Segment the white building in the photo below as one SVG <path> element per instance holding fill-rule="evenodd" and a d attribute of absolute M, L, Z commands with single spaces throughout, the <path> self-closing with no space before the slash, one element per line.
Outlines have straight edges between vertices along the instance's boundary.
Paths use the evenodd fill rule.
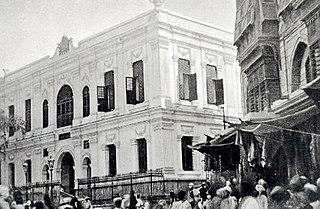
<path fill-rule="evenodd" d="M 223 108 L 227 121 L 237 120 L 241 112 L 239 74 L 235 59 L 236 51 L 232 44 L 233 37 L 232 33 L 186 17 L 158 8 L 80 41 L 77 46 L 70 37 L 64 36 L 52 57 L 47 56 L 28 65 L 6 74 L 0 81 L 0 109 L 5 110 L 6 114 L 21 117 L 26 121 L 27 132 L 24 136 L 17 132 L 10 136 L 7 151 L 7 157 L 1 161 L 1 184 L 20 186 L 25 185 L 23 163 L 28 162 L 28 182 L 39 182 L 48 180 L 48 159 L 50 155 L 54 160 L 53 179 L 60 179 L 66 190 L 73 193 L 74 179 L 96 176 L 112 175 L 161 168 L 165 168 L 178 178 L 203 177 L 203 156 L 199 153 L 193 152 L 186 146 L 205 141 L 205 134 L 214 134 L 223 128 Z"/>

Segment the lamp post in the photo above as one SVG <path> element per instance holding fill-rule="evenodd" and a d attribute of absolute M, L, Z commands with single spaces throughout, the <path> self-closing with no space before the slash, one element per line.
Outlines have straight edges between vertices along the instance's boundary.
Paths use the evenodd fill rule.
<path fill-rule="evenodd" d="M 50 195 L 51 199 L 53 195 L 52 180 L 52 176 L 54 163 L 54 160 L 51 155 L 49 159 L 48 158 L 48 162 L 50 173 Z"/>
<path fill-rule="evenodd" d="M 23 164 L 23 170 L 25 175 L 26 187 L 26 200 L 28 200 L 28 163 L 25 161 Z"/>

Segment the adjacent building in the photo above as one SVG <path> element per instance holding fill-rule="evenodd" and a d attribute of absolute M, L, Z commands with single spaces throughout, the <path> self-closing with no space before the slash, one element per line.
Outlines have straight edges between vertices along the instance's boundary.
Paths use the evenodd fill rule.
<path fill-rule="evenodd" d="M 24 135 L 11 129 L 5 158 L 1 159 L 1 183 L 12 186 L 26 185 L 23 164 L 26 168 L 27 182 L 33 183 L 50 180 L 48 158 L 54 159 L 52 176 L 53 180 L 61 180 L 62 187 L 68 192 L 74 193 L 76 179 L 98 176 L 112 176 L 133 172 L 143 173 L 151 169 L 161 169 L 180 179 L 203 178 L 203 157 L 200 153 L 194 152 L 187 146 L 207 140 L 204 134 L 214 134 L 223 128 L 223 118 L 229 121 L 236 121 L 240 116 L 240 74 L 235 61 L 236 52 L 232 42 L 233 34 L 199 21 L 157 8 L 85 39 L 76 44 L 70 36 L 63 36 L 52 57 L 48 56 L 8 73 L 0 79 L 0 109 L 4 110 L 9 117 L 21 117 L 25 122 L 26 133 Z M 278 65 L 273 61 L 272 67 Z"/>
<path fill-rule="evenodd" d="M 319 16 L 320 1 L 314 0 L 237 0 L 237 11 L 234 42 L 238 49 L 237 58 L 241 67 L 242 105 L 244 112 L 245 120 L 264 124 L 264 141 L 262 159 L 272 171 L 278 183 L 286 183 L 289 178 L 296 174 L 308 176 L 313 179 L 320 176 L 319 165 L 320 161 L 319 154 L 319 135 L 320 131 L 319 114 L 319 96 L 320 50 L 320 21 Z"/>

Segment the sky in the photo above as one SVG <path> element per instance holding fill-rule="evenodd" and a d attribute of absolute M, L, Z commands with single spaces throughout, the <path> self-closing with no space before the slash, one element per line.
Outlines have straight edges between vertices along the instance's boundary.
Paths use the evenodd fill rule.
<path fill-rule="evenodd" d="M 3 69 L 12 71 L 48 55 L 52 56 L 58 43 L 63 35 L 69 35 L 78 41 L 97 33 L 154 8 L 154 6 L 147 0 L 39 0 L 0 0 L 0 77 Z M 162 7 L 168 10 L 196 19 L 206 22 L 217 27 L 226 29 L 232 33 L 234 29 L 235 13 L 235 0 L 166 0 Z"/>

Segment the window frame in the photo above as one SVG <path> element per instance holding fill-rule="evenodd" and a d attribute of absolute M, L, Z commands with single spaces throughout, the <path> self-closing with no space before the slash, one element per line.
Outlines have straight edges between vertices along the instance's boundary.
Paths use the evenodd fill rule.
<path fill-rule="evenodd" d="M 43 124 L 43 128 L 47 128 L 49 124 L 49 111 L 48 102 L 46 99 L 43 101 L 42 110 L 43 111 L 42 114 L 43 112 L 42 116 L 43 122 L 42 120 Z"/>
<path fill-rule="evenodd" d="M 71 88 L 69 85 L 65 85 L 61 87 L 58 93 L 57 100 L 57 127 L 59 128 L 67 126 L 72 125 L 74 114 L 73 95 L 73 93 Z M 59 100 L 59 97 L 63 97 L 61 98 Z"/>
<path fill-rule="evenodd" d="M 83 113 L 83 117 L 86 117 L 90 116 L 90 90 L 88 86 L 86 86 L 83 88 L 82 95 Z"/>

